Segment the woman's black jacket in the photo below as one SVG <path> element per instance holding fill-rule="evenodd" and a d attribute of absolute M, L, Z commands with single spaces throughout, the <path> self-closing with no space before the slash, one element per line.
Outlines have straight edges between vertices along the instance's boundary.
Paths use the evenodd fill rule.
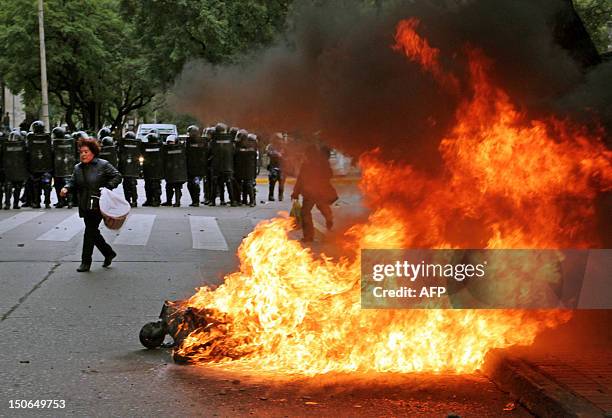
<path fill-rule="evenodd" d="M 122 177 L 118 170 L 107 161 L 103 159 L 95 158 L 90 163 L 86 164 L 81 162 L 76 164 L 71 178 L 67 182 L 65 187 L 73 193 L 76 191 L 78 198 L 79 213 L 80 217 L 84 217 L 84 211 L 91 209 L 99 209 L 100 188 L 105 187 L 109 189 L 114 189 L 121 183 Z"/>

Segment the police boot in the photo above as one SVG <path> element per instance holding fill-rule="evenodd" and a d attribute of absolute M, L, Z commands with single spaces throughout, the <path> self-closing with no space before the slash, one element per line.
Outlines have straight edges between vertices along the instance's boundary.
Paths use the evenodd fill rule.
<path fill-rule="evenodd" d="M 130 202 L 131 207 L 137 207 L 137 201 L 138 197 L 137 190 L 137 186 L 135 183 L 130 186 L 131 192 L 130 191 L 131 199 L 131 204 Z"/>
<path fill-rule="evenodd" d="M 4 210 L 9 210 L 10 208 L 11 188 L 10 184 L 7 183 L 2 186 L 4 189 Z"/>
<path fill-rule="evenodd" d="M 269 185 L 269 190 L 268 201 L 275 201 L 274 196 L 275 181 L 271 181 Z"/>
<path fill-rule="evenodd" d="M 19 196 L 21 191 L 20 187 L 19 189 L 15 189 L 13 193 L 13 209 L 20 209 L 19 202 Z"/>
<path fill-rule="evenodd" d="M 279 201 L 283 201 L 284 191 L 284 184 L 283 182 L 279 182 L 279 186 L 278 197 Z"/>
<path fill-rule="evenodd" d="M 182 191 L 178 190 L 175 193 L 175 204 L 172 206 L 176 207 L 180 207 L 181 205 L 180 203 L 182 195 Z"/>
<path fill-rule="evenodd" d="M 188 187 L 188 189 L 192 202 L 189 206 L 194 207 L 199 207 L 199 189 L 196 193 L 195 187 L 191 186 L 193 187 Z"/>
<path fill-rule="evenodd" d="M 169 207 L 167 206 L 172 206 L 172 201 L 174 194 L 174 189 L 170 187 L 166 187 L 166 201 L 160 206 Z"/>
<path fill-rule="evenodd" d="M 256 206 L 256 192 L 255 187 L 251 186 L 248 193 L 249 197 L 249 206 L 252 207 Z"/>
<path fill-rule="evenodd" d="M 71 192 L 70 192 L 66 195 L 65 200 L 66 198 L 67 207 L 68 209 L 72 209 L 73 205 L 73 196 Z"/>
<path fill-rule="evenodd" d="M 63 208 L 66 204 L 65 202 L 65 198 L 60 196 L 60 194 L 58 190 L 56 189 L 57 202 L 54 206 L 59 209 Z"/>
<path fill-rule="evenodd" d="M 45 207 L 46 209 L 50 209 L 51 207 L 51 200 L 50 196 L 51 194 L 51 190 L 49 189 L 47 190 L 45 190 Z"/>

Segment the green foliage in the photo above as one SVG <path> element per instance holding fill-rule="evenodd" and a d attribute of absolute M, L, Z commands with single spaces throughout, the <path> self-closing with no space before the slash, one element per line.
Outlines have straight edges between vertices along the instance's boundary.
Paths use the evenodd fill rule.
<path fill-rule="evenodd" d="M 152 85 L 143 78 L 142 72 L 131 66 L 140 63 L 144 67 L 140 46 L 133 40 L 131 26 L 125 23 L 117 11 L 119 6 L 116 0 L 45 0 L 45 34 L 48 81 L 50 101 L 57 103 L 65 113 L 65 119 L 74 130 L 78 118 L 85 127 L 96 128 L 106 121 L 118 125 L 127 112 L 148 102 L 152 94 Z M 40 93 L 40 66 L 37 4 L 36 0 L 14 0 L 3 2 L 0 12 L 0 71 L 8 87 L 14 91 L 23 91 L 27 102 L 38 101 Z M 50 116 L 55 119 L 60 118 L 59 114 Z"/>
<path fill-rule="evenodd" d="M 599 52 L 602 53 L 607 51 L 608 44 L 610 43 L 606 26 L 607 22 L 612 22 L 612 0 L 574 0 L 574 4 L 576 9 L 584 23 Z"/>
<path fill-rule="evenodd" d="M 123 14 L 136 26 L 139 39 L 147 52 L 148 70 L 149 74 L 164 85 L 169 85 L 190 59 L 201 58 L 213 63 L 220 63 L 230 61 L 239 54 L 271 42 L 284 28 L 291 0 L 121 0 Z"/>

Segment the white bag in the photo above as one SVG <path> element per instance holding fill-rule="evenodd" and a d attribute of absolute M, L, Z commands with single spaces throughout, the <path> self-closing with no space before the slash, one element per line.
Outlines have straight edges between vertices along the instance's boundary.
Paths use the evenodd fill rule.
<path fill-rule="evenodd" d="M 127 217 L 131 208 L 130 204 L 126 200 L 123 196 L 115 191 L 103 188 L 101 191 L 101 195 L 99 205 L 106 227 L 115 230 L 121 228 Z"/>

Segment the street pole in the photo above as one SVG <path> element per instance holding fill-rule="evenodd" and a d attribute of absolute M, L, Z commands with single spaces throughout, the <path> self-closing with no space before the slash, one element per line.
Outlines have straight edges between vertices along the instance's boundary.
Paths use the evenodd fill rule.
<path fill-rule="evenodd" d="M 49 112 L 48 105 L 48 87 L 47 83 L 46 60 L 45 35 L 44 34 L 44 23 L 43 0 L 38 0 L 38 11 L 39 29 L 40 51 L 41 92 L 42 98 L 42 119 L 45 126 L 45 131 L 50 132 Z"/>

